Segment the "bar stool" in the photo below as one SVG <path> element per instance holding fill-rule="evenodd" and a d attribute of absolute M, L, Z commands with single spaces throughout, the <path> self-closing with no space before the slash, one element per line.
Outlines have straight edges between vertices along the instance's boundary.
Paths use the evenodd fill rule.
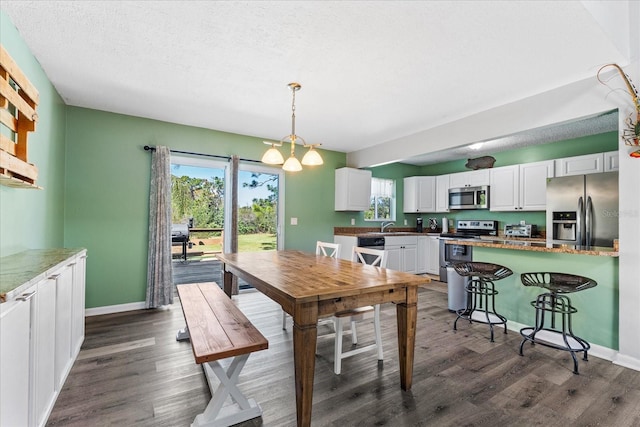
<path fill-rule="evenodd" d="M 513 274 L 512 270 L 506 267 L 497 264 L 478 262 L 463 262 L 454 264 L 453 267 L 460 276 L 468 276 L 470 279 L 466 285 L 465 289 L 468 294 L 467 307 L 456 312 L 457 316 L 454 325 L 454 330 L 457 330 L 457 321 L 462 318 L 472 323 L 473 321 L 488 324 L 490 329 L 490 341 L 494 343 L 494 335 L 493 324 L 504 324 L 504 333 L 507 333 L 506 325 L 507 319 L 503 316 L 497 313 L 495 307 L 495 297 L 498 293 L 493 282 L 507 277 Z"/>
<path fill-rule="evenodd" d="M 590 348 L 589 343 L 574 334 L 572 330 L 571 316 L 577 312 L 576 308 L 572 306 L 569 297 L 563 294 L 576 292 L 595 287 L 598 283 L 590 278 L 562 273 L 535 272 L 533 273 L 522 273 L 521 278 L 523 286 L 535 286 L 544 288 L 550 291 L 539 295 L 531 304 L 535 308 L 536 314 L 535 327 L 525 327 L 520 330 L 523 339 L 520 345 L 520 355 L 522 356 L 525 342 L 529 341 L 533 344 L 540 344 L 552 348 L 570 352 L 574 363 L 573 374 L 578 374 L 578 361 L 575 353 L 583 352 L 583 360 L 588 361 L 587 353 Z M 561 329 L 556 326 L 556 314 L 561 316 Z M 545 328 L 545 320 L 548 314 L 551 324 L 550 328 Z"/>

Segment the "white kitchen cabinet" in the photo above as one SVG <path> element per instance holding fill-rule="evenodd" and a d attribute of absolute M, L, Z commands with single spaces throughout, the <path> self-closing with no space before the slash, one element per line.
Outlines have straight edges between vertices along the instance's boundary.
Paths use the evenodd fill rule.
<path fill-rule="evenodd" d="M 416 273 L 419 274 L 427 273 L 439 275 L 439 240 L 438 236 L 417 236 L 417 264 Z"/>
<path fill-rule="evenodd" d="M 440 262 L 439 258 L 440 244 L 439 246 L 440 241 L 438 236 L 428 236 L 429 246 L 429 250 L 427 258 L 427 267 L 426 272 L 430 274 L 439 275 Z"/>
<path fill-rule="evenodd" d="M 604 172 L 610 172 L 619 170 L 619 155 L 618 151 L 607 152 L 603 153 L 604 157 Z"/>
<path fill-rule="evenodd" d="M 436 180 L 434 176 L 417 176 L 404 178 L 404 197 L 403 210 L 405 213 L 420 212 L 435 212 L 435 184 Z"/>
<path fill-rule="evenodd" d="M 56 396 L 55 366 L 54 360 L 56 337 L 56 278 L 47 278 L 37 284 L 37 293 L 33 299 L 34 313 L 32 317 L 31 363 L 32 417 L 32 425 L 39 426 L 44 426 L 55 402 Z"/>
<path fill-rule="evenodd" d="M 538 162 L 494 168 L 490 170 L 490 211 L 542 211 L 546 209 L 546 179 L 554 176 L 554 160 Z"/>
<path fill-rule="evenodd" d="M 0 304 L 0 426 L 17 426 L 21 427 L 29 425 L 30 373 L 30 366 L 31 344 L 30 340 L 31 320 L 31 300 L 20 298 Z M 24 296 L 36 291 L 35 287 L 27 289 Z"/>
<path fill-rule="evenodd" d="M 450 187 L 450 182 L 449 175 L 449 174 L 436 176 L 436 208 L 435 212 L 449 212 L 449 202 L 448 191 Z"/>
<path fill-rule="evenodd" d="M 335 211 L 363 211 L 368 210 L 370 206 L 371 190 L 371 179 L 372 175 L 371 171 L 351 168 L 341 168 L 335 170 Z"/>
<path fill-rule="evenodd" d="M 8 290 L 6 302 L 0 304 L 0 410 L 0 426 L 44 426 L 74 362 L 84 337 L 84 295 L 86 250 L 60 249 L 41 249 L 28 251 L 0 258 L 0 269 L 10 265 L 18 271 L 28 272 L 32 275 L 22 283 L 17 283 Z"/>
<path fill-rule="evenodd" d="M 427 272 L 427 267 L 430 248 L 429 245 L 429 236 L 417 236 L 417 264 L 416 273 L 421 274 Z"/>
<path fill-rule="evenodd" d="M 410 273 L 416 273 L 417 269 L 417 240 L 418 236 L 385 236 L 385 251 L 387 251 L 387 268 Z"/>
<path fill-rule="evenodd" d="M 71 356 L 74 360 L 79 352 L 84 338 L 85 316 L 85 281 L 86 259 L 86 255 L 81 255 L 74 260 L 68 267 L 72 269 L 73 276 L 72 281 L 72 302 L 71 325 Z"/>
<path fill-rule="evenodd" d="M 450 188 L 472 187 L 477 186 L 485 185 L 489 185 L 490 181 L 490 176 L 489 169 L 481 169 L 479 170 L 455 173 L 449 175 L 449 184 Z"/>
<path fill-rule="evenodd" d="M 354 236 L 334 235 L 334 243 L 341 244 L 340 254 L 339 258 L 346 260 L 352 260 L 352 255 L 353 247 L 357 245 L 357 238 L 358 237 Z"/>
<path fill-rule="evenodd" d="M 559 177 L 585 174 L 600 173 L 604 171 L 604 153 L 595 153 L 591 154 L 571 157 L 558 159 L 555 160 L 555 176 Z"/>
<path fill-rule="evenodd" d="M 55 371 L 56 388 L 61 389 L 67 375 L 71 368 L 73 361 L 71 353 L 71 326 L 73 287 L 73 270 L 66 266 L 51 276 L 56 282 L 56 320 Z"/>

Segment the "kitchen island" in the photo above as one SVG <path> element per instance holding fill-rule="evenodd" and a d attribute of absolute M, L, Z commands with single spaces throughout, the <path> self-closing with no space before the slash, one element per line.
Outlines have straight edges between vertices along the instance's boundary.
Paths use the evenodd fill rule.
<path fill-rule="evenodd" d="M 507 317 L 509 329 L 518 331 L 521 327 L 535 325 L 535 311 L 530 304 L 540 292 L 540 289 L 522 286 L 520 275 L 529 272 L 559 272 L 589 277 L 599 284 L 594 288 L 572 294 L 570 299 L 578 311 L 572 318 L 574 332 L 594 345 L 589 353 L 609 360 L 619 348 L 618 329 L 619 306 L 618 297 L 618 252 L 610 248 L 598 247 L 587 250 L 563 245 L 549 245 L 542 240 L 534 241 L 495 239 L 447 240 L 445 244 L 452 244 L 473 246 L 473 261 L 499 264 L 511 269 L 515 274 L 496 283 L 496 288 L 500 293 L 495 297 L 502 314 Z"/>

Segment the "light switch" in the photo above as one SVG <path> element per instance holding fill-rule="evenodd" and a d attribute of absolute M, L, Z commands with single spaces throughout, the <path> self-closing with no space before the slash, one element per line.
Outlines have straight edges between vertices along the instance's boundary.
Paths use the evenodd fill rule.
<path fill-rule="evenodd" d="M 297 225 L 298 223 L 298 218 L 296 217 L 291 217 L 291 225 Z"/>

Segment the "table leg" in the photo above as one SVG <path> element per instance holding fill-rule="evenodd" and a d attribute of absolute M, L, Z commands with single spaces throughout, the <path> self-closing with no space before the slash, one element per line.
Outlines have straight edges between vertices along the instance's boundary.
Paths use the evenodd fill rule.
<path fill-rule="evenodd" d="M 295 373 L 296 404 L 297 414 L 297 425 L 300 427 L 310 426 L 311 422 L 312 403 L 315 363 L 315 354 L 317 335 L 317 330 L 318 308 L 316 303 L 306 303 L 296 307 L 293 318 L 293 341 Z"/>
<path fill-rule="evenodd" d="M 396 304 L 397 312 L 398 342 L 399 360 L 401 387 L 404 390 L 410 390 L 412 385 L 412 378 L 414 357 L 417 314 L 417 287 L 408 287 L 406 302 Z"/>
<path fill-rule="evenodd" d="M 232 294 L 233 274 L 225 270 L 225 267 L 223 263 L 222 267 L 223 275 L 223 289 L 226 294 L 231 298 Z"/>

